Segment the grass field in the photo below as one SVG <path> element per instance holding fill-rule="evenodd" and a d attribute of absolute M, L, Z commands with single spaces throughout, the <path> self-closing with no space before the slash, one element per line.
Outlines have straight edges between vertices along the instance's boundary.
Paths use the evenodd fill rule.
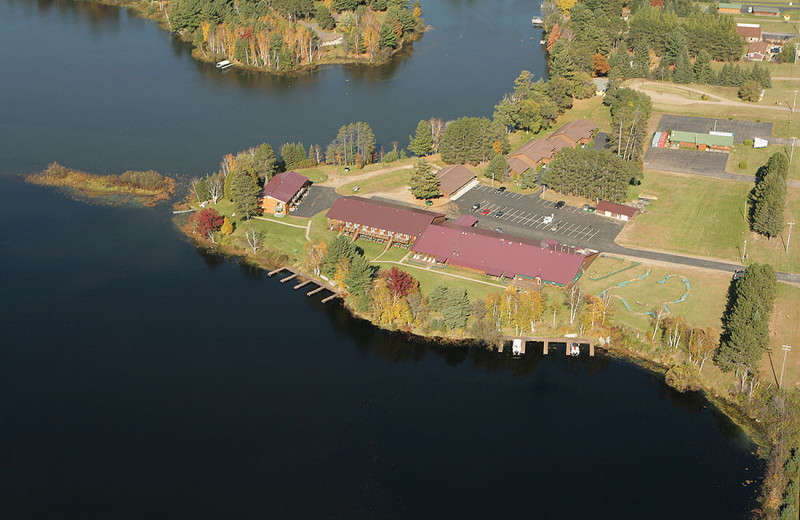
<path fill-rule="evenodd" d="M 644 263 L 637 266 L 629 262 L 608 258 L 599 258 L 591 267 L 601 272 L 619 269 L 623 266 L 632 266 L 632 268 L 600 280 L 592 280 L 586 276 L 580 281 L 589 294 L 598 295 L 604 290 L 610 290 L 613 294 L 625 298 L 633 310 L 629 312 L 619 299 L 614 299 L 614 320 L 638 330 L 643 333 L 652 332 L 653 322 L 651 316 L 644 316 L 637 313 L 650 312 L 665 302 L 672 316 L 682 316 L 693 326 L 708 326 L 718 328 L 720 317 L 724 308 L 725 297 L 730 281 L 730 275 L 687 268 L 673 269 L 655 266 Z M 686 291 L 681 275 L 689 280 L 691 287 L 686 301 L 679 303 L 670 303 L 681 298 Z M 668 275 L 677 275 L 662 284 L 656 283 Z M 624 287 L 618 287 L 619 282 L 635 280 Z M 637 278 L 650 271 L 649 275 L 643 279 Z"/>
<path fill-rule="evenodd" d="M 777 152 L 782 151 L 789 156 L 791 147 L 789 146 L 770 145 L 765 148 L 755 149 L 749 146 L 742 144 L 735 144 L 729 156 L 726 168 L 728 172 L 755 176 L 756 172 L 762 165 L 766 163 L 770 156 Z M 790 179 L 800 179 L 800 161 L 795 161 L 790 165 L 789 176 Z M 739 167 L 743 160 L 747 163 L 747 168 L 742 168 Z M 800 145 L 798 145 L 798 154 L 800 157 Z"/>
<path fill-rule="evenodd" d="M 408 186 L 412 173 L 412 169 L 405 169 L 391 172 L 367 179 L 353 181 L 337 188 L 337 193 L 344 195 L 352 195 L 355 193 L 362 195 L 398 188 L 402 186 Z M 352 189 L 358 187 L 357 192 Z"/>
<path fill-rule="evenodd" d="M 629 246 L 671 251 L 714 258 L 734 262 L 740 262 L 744 240 L 747 240 L 747 263 L 758 262 L 769 262 L 779 271 L 800 272 L 800 247 L 791 247 L 788 255 L 784 248 L 789 226 L 784 229 L 784 236 L 768 240 L 749 231 L 745 216 L 745 203 L 752 185 L 742 182 L 679 176 L 652 172 L 647 172 L 640 190 L 659 197 L 618 238 L 618 243 Z M 787 202 L 785 216 L 787 222 L 797 221 L 800 216 L 800 190 L 791 188 L 787 192 Z"/>
<path fill-rule="evenodd" d="M 784 387 L 800 388 L 800 329 L 797 325 L 800 321 L 800 288 L 795 287 L 784 284 L 778 284 L 778 294 L 771 324 L 770 342 L 772 349 L 772 360 L 778 377 L 780 377 L 780 372 L 783 361 L 782 345 L 790 345 L 793 349 L 786 355 L 786 365 L 784 377 Z M 763 365 L 765 372 L 770 373 L 769 360 L 766 355 Z"/>
<path fill-rule="evenodd" d="M 738 119 L 756 121 L 773 121 L 773 135 L 780 137 L 800 136 L 800 117 L 793 117 L 788 111 L 772 111 L 768 114 L 756 105 L 749 107 L 738 107 L 708 103 L 684 105 L 670 105 L 654 103 L 652 121 L 661 114 L 673 114 L 724 119 Z"/>

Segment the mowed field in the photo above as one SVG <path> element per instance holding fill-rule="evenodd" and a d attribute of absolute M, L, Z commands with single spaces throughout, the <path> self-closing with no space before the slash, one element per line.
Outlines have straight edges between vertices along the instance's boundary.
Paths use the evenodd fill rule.
<path fill-rule="evenodd" d="M 626 227 L 616 240 L 622 245 L 668 251 L 731 261 L 741 261 L 742 249 L 747 239 L 747 258 L 745 263 L 764 262 L 772 264 L 777 271 L 800 272 L 800 248 L 794 238 L 787 254 L 785 245 L 788 238 L 789 226 L 785 227 L 782 235 L 769 240 L 750 231 L 746 218 L 746 204 L 752 185 L 748 183 L 651 172 L 646 172 L 643 184 L 638 191 L 659 198 L 647 207 L 647 211 Z M 800 217 L 800 189 L 788 188 L 785 216 L 787 222 L 797 222 Z"/>

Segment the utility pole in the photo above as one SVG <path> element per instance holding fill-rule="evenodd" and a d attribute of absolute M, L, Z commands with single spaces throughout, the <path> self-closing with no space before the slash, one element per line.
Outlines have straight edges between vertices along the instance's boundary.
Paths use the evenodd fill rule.
<path fill-rule="evenodd" d="M 797 90 L 793 90 L 794 94 L 794 99 L 792 108 L 792 112 L 794 113 L 796 105 L 796 103 L 797 95 L 799 91 Z"/>
<path fill-rule="evenodd" d="M 744 245 L 742 253 L 742 258 L 741 263 L 744 264 L 746 256 L 746 246 L 747 242 L 745 238 L 744 243 Z"/>
<path fill-rule="evenodd" d="M 789 351 L 791 351 L 791 346 L 787 345 L 784 345 L 781 347 L 784 352 L 784 357 L 782 367 L 779 384 L 779 389 L 782 388 L 782 381 L 784 373 L 785 367 L 786 357 Z"/>
<path fill-rule="evenodd" d="M 793 154 L 796 137 L 793 136 L 792 139 L 792 145 L 790 159 L 790 163 L 792 163 L 793 159 Z"/>
<path fill-rule="evenodd" d="M 790 222 L 788 223 L 789 227 L 789 232 L 786 244 L 786 252 L 788 253 L 792 230 L 793 225 L 795 225 L 795 222 Z"/>

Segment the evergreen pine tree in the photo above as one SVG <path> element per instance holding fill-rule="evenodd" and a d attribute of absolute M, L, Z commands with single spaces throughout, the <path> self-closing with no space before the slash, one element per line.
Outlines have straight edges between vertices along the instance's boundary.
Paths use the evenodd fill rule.
<path fill-rule="evenodd" d="M 258 213 L 259 207 L 258 205 L 259 187 L 253 176 L 248 173 L 239 170 L 235 170 L 228 174 L 233 176 L 230 186 L 231 190 L 231 197 L 237 212 L 243 217 L 248 218 Z"/>
<path fill-rule="evenodd" d="M 650 77 L 650 64 L 649 47 L 641 43 L 635 50 L 634 55 L 631 76 L 637 78 L 644 78 L 646 79 Z"/>
<path fill-rule="evenodd" d="M 337 265 L 342 258 L 346 258 L 351 261 L 358 254 L 358 249 L 346 235 L 339 235 L 327 243 L 327 251 L 325 255 L 323 266 L 320 272 L 327 277 L 332 278 L 336 271 Z"/>
<path fill-rule="evenodd" d="M 437 284 L 431 292 L 428 298 L 428 302 L 430 309 L 436 312 L 441 312 L 444 307 L 448 297 L 449 289 L 445 284 Z"/>
<path fill-rule="evenodd" d="M 263 143 L 255 150 L 255 165 L 258 175 L 261 179 L 270 180 L 278 170 L 279 166 L 275 153 L 271 146 L 267 143 Z"/>
<path fill-rule="evenodd" d="M 678 58 L 674 71 L 673 79 L 675 83 L 688 84 L 692 82 L 694 76 L 689 56 L 688 51 L 684 51 Z"/>
<path fill-rule="evenodd" d="M 423 120 L 419 120 L 414 137 L 409 136 L 409 140 L 410 142 L 408 148 L 411 152 L 420 157 L 430 154 L 434 148 L 432 146 L 433 142 L 431 128 L 430 124 Z"/>
<path fill-rule="evenodd" d="M 209 191 L 205 180 L 201 178 L 197 183 L 194 189 L 196 194 L 196 197 L 199 202 L 207 201 L 210 197 Z"/>
<path fill-rule="evenodd" d="M 411 193 L 418 199 L 430 199 L 435 198 L 441 195 L 439 188 L 439 180 L 431 164 L 421 159 L 416 165 L 413 171 L 410 181 Z"/>
<path fill-rule="evenodd" d="M 694 83 L 705 84 L 711 83 L 709 81 L 713 74 L 713 70 L 710 63 L 711 57 L 709 53 L 703 48 L 698 54 L 693 68 L 694 76 Z"/>
<path fill-rule="evenodd" d="M 454 289 L 447 292 L 441 312 L 444 318 L 445 324 L 450 330 L 457 330 L 465 327 L 470 313 L 470 305 L 468 295 L 466 289 Z"/>
<path fill-rule="evenodd" d="M 350 266 L 350 270 L 345 280 L 349 292 L 358 296 L 364 295 L 369 288 L 375 275 L 375 268 L 362 254 L 358 254 L 353 257 Z"/>
<path fill-rule="evenodd" d="M 509 167 L 506 158 L 502 155 L 495 155 L 489 162 L 484 175 L 496 181 L 504 181 L 508 179 L 509 175 Z"/>

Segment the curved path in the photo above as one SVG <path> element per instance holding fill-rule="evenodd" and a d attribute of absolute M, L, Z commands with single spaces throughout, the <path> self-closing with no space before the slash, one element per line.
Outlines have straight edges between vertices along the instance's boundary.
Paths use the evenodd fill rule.
<path fill-rule="evenodd" d="M 633 89 L 646 93 L 654 102 L 673 105 L 687 105 L 698 104 L 718 106 L 723 105 L 744 108 L 752 108 L 772 110 L 776 110 L 785 112 L 789 109 L 780 106 L 766 105 L 759 105 L 751 103 L 733 101 L 724 97 L 704 91 L 681 85 L 674 85 L 677 87 L 698 94 L 705 95 L 717 101 L 692 100 L 680 95 L 666 92 L 661 92 L 647 89 L 648 86 L 660 86 L 662 83 L 639 79 L 635 79 L 627 86 Z"/>

